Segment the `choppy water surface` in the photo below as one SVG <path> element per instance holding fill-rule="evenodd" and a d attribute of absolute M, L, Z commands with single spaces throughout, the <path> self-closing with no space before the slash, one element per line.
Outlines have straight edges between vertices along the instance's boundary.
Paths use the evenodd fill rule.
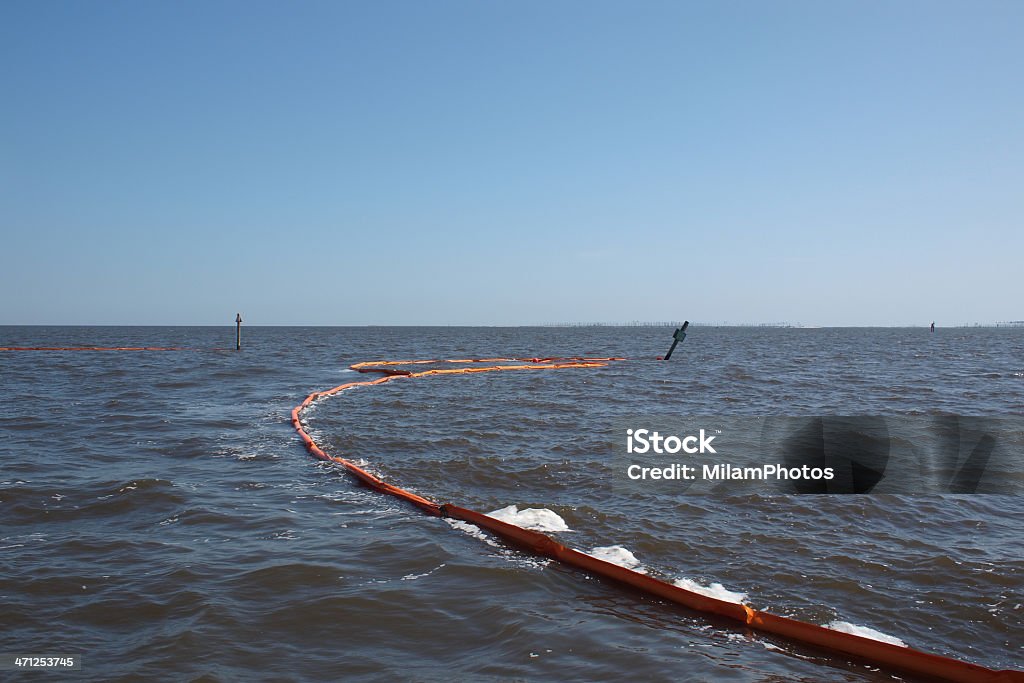
<path fill-rule="evenodd" d="M 892 675 L 718 622 L 505 547 L 362 488 L 333 467 L 310 459 L 288 423 L 288 413 L 307 393 L 357 378 L 346 366 L 369 359 L 609 354 L 649 360 L 665 352 L 672 331 L 661 328 L 246 328 L 243 352 L 0 352 L 0 652 L 83 653 L 84 668 L 67 679 L 411 679 L 824 681 L 891 681 Z M 358 389 L 320 402 L 306 415 L 312 434 L 329 452 L 369 462 L 371 469 L 430 498 L 488 511 L 512 505 L 553 510 L 571 527 L 559 540 L 582 549 L 621 544 L 655 575 L 743 592 L 754 607 L 818 623 L 842 621 L 877 629 L 919 648 L 999 668 L 1024 667 L 1023 500 L 1007 496 L 868 496 L 629 495 L 610 485 L 602 465 L 610 453 L 602 431 L 623 414 L 919 414 L 1019 415 L 1024 413 L 1024 329 L 762 329 L 694 328 L 670 364 L 639 360 L 596 369 L 435 377 Z M 0 328 L 0 345 L 176 345 L 206 349 L 233 343 L 232 328 Z"/>

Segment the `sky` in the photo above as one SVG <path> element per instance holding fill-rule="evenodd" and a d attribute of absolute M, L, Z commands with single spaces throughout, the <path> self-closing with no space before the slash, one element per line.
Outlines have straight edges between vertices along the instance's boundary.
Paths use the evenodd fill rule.
<path fill-rule="evenodd" d="M 836 325 L 956 324 L 1024 319 L 1024 40 L 1024 3 L 1017 1 L 746 1 L 306 2 L 210 1 L 76 2 L 0 2 L 0 324 L 232 324 L 237 311 L 253 325 L 512 325 L 578 321 L 678 320 Z"/>

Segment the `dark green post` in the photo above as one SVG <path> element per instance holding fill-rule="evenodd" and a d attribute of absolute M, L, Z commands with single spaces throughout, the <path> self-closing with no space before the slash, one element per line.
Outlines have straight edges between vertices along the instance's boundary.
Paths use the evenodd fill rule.
<path fill-rule="evenodd" d="M 674 340 L 669 350 L 663 360 L 668 361 L 671 357 L 671 356 L 679 342 L 683 341 L 686 336 L 686 330 L 689 324 L 688 320 L 684 322 L 681 328 L 676 329 L 673 335 Z"/>
<path fill-rule="evenodd" d="M 236 316 L 236 350 L 240 350 L 241 346 L 240 339 L 240 330 L 242 319 L 239 312 Z"/>

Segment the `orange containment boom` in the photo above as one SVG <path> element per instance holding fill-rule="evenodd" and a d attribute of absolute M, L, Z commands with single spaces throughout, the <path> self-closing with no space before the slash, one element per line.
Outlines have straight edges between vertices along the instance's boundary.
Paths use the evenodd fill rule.
<path fill-rule="evenodd" d="M 951 658 L 879 641 L 755 610 L 743 604 L 728 602 L 697 593 L 566 547 L 545 534 L 503 522 L 476 511 L 449 504 L 440 504 L 385 482 L 347 459 L 328 454 L 316 444 L 302 426 L 301 413 L 316 400 L 359 386 L 371 386 L 403 378 L 520 370 L 541 370 L 602 367 L 622 358 L 574 358 L 500 358 L 444 360 L 388 361 L 358 363 L 349 367 L 359 372 L 383 374 L 379 379 L 346 383 L 325 391 L 312 393 L 291 412 L 291 422 L 309 451 L 318 458 L 340 464 L 362 482 L 374 489 L 410 502 L 428 514 L 461 520 L 478 526 L 525 550 L 630 586 L 645 593 L 689 608 L 734 620 L 752 629 L 782 637 L 794 642 L 848 655 L 897 671 L 955 683 L 1024 683 L 1024 671 L 1014 670 L 999 671 Z M 462 365 L 466 367 L 439 368 L 417 371 L 403 369 L 398 366 L 437 365 Z"/>
<path fill-rule="evenodd" d="M 184 347 L 0 347 L 0 351 L 173 351 L 186 350 Z"/>

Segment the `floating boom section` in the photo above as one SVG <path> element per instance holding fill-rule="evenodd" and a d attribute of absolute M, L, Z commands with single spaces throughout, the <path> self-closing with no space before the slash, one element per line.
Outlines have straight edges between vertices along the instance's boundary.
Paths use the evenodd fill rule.
<path fill-rule="evenodd" d="M 410 502 L 426 514 L 465 521 L 489 531 L 517 547 L 629 586 L 650 596 L 672 602 L 690 609 L 730 619 L 755 630 L 781 637 L 793 642 L 855 657 L 893 670 L 955 683 L 1024 683 L 1024 671 L 991 669 L 975 664 L 880 641 L 752 609 L 744 604 L 725 601 L 691 591 L 564 546 L 545 534 L 506 523 L 479 512 L 448 503 L 441 504 L 386 482 L 348 459 L 326 453 L 307 433 L 301 421 L 302 412 L 315 401 L 355 387 L 383 384 L 397 379 L 507 371 L 529 371 L 602 367 L 625 358 L 508 358 L 384 361 L 358 363 L 350 366 L 354 371 L 384 375 L 374 380 L 350 382 L 324 391 L 312 393 L 291 411 L 291 422 L 309 452 L 320 459 L 339 464 L 364 484 L 378 491 Z M 410 366 L 447 364 L 464 366 L 416 371 L 403 369 Z"/>

